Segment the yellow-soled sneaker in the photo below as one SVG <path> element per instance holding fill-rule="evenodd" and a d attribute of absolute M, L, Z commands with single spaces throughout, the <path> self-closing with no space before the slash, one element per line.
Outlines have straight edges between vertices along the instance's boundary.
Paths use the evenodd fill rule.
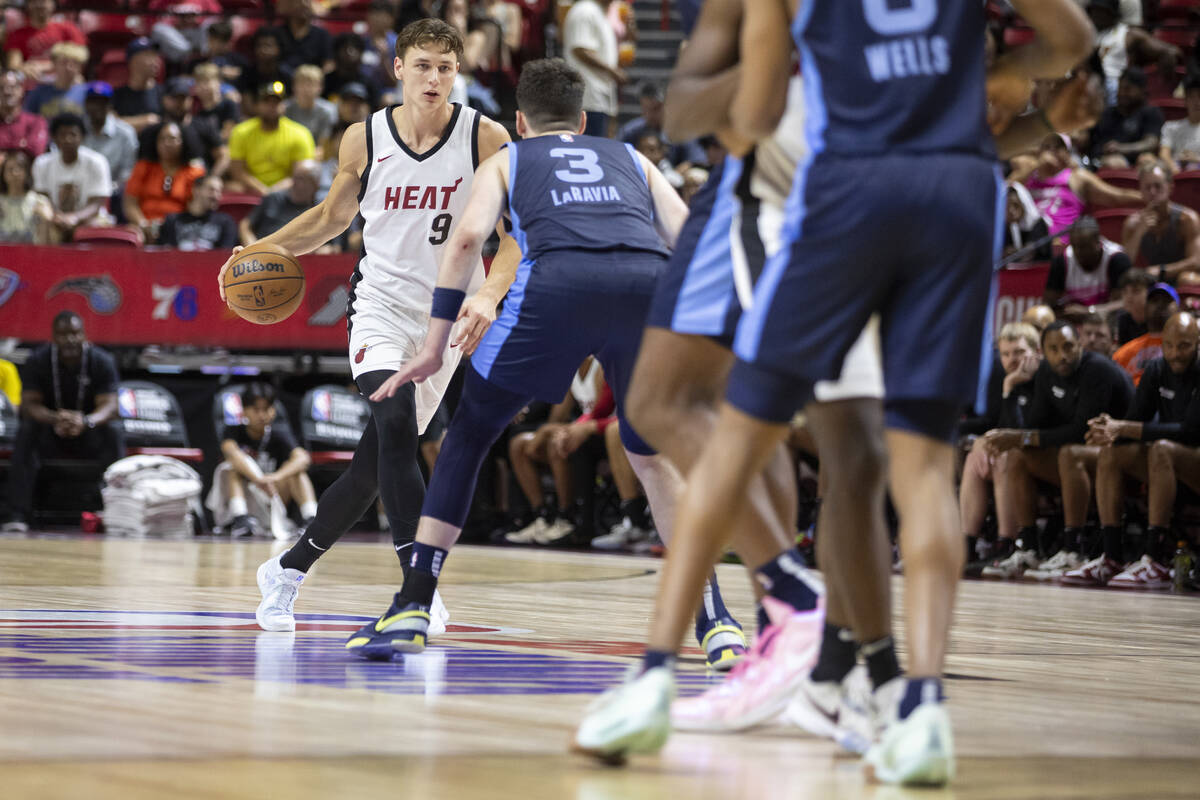
<path fill-rule="evenodd" d="M 706 629 L 696 631 L 701 648 L 705 651 L 707 666 L 714 671 L 725 672 L 730 670 L 745 657 L 748 651 L 747 642 L 743 631 L 739 623 L 730 617 L 724 617 L 718 620 L 712 620 Z"/>
<path fill-rule="evenodd" d="M 377 620 L 362 627 L 349 638 L 345 646 L 348 651 L 368 660 L 389 660 L 396 654 L 414 654 L 424 651 L 431 619 L 430 607 L 406 601 L 397 593 L 390 608 Z"/>

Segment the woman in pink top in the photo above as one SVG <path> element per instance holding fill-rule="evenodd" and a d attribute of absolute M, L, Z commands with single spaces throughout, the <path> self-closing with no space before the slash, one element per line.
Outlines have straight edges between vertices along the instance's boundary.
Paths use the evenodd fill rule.
<path fill-rule="evenodd" d="M 1121 189 L 1105 182 L 1086 169 L 1074 167 L 1066 138 L 1058 134 L 1051 134 L 1044 139 L 1039 149 L 1035 168 L 1022 181 L 1031 192 L 1039 209 L 1050 220 L 1050 233 L 1057 233 L 1069 227 L 1083 214 L 1087 206 L 1116 206 L 1141 207 L 1141 197 L 1138 191 Z"/>

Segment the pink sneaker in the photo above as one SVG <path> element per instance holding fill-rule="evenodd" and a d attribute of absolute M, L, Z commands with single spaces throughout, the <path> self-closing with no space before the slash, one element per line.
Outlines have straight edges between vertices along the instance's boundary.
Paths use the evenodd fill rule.
<path fill-rule="evenodd" d="M 1066 572 L 1061 579 L 1062 584 L 1082 586 L 1105 586 L 1115 574 L 1121 570 L 1121 565 L 1117 562 L 1102 555 L 1085 563 L 1081 567 Z"/>
<path fill-rule="evenodd" d="M 1149 555 L 1144 555 L 1140 560 L 1131 564 L 1108 582 L 1107 586 L 1113 588 L 1151 590 L 1163 590 L 1171 588 L 1172 583 L 1170 570 L 1152 559 Z"/>
<path fill-rule="evenodd" d="M 743 730 L 768 721 L 784 710 L 814 665 L 819 651 L 824 625 L 824 600 L 813 611 L 797 612 L 787 605 L 770 597 L 761 600 L 771 623 L 756 640 L 753 647 L 722 683 L 699 696 L 677 700 L 671 706 L 671 720 L 674 728 L 684 731 L 721 732 Z"/>

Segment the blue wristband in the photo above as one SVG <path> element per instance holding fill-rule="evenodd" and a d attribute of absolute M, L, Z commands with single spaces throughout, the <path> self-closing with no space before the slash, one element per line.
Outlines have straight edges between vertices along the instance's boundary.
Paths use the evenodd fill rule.
<path fill-rule="evenodd" d="M 436 287 L 433 293 L 431 317 L 446 320 L 453 322 L 457 320 L 458 315 L 466 296 L 465 291 L 441 287 Z"/>

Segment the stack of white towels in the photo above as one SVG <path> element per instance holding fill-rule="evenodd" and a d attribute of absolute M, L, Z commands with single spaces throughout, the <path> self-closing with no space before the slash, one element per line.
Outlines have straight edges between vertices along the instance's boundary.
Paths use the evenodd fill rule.
<path fill-rule="evenodd" d="M 110 466 L 104 473 L 105 485 L 102 490 L 105 528 L 109 534 L 136 536 L 155 536 L 173 538 L 189 537 L 195 534 L 193 512 L 198 510 L 202 483 L 200 476 L 188 465 L 170 457 L 137 455 L 121 459 Z"/>

